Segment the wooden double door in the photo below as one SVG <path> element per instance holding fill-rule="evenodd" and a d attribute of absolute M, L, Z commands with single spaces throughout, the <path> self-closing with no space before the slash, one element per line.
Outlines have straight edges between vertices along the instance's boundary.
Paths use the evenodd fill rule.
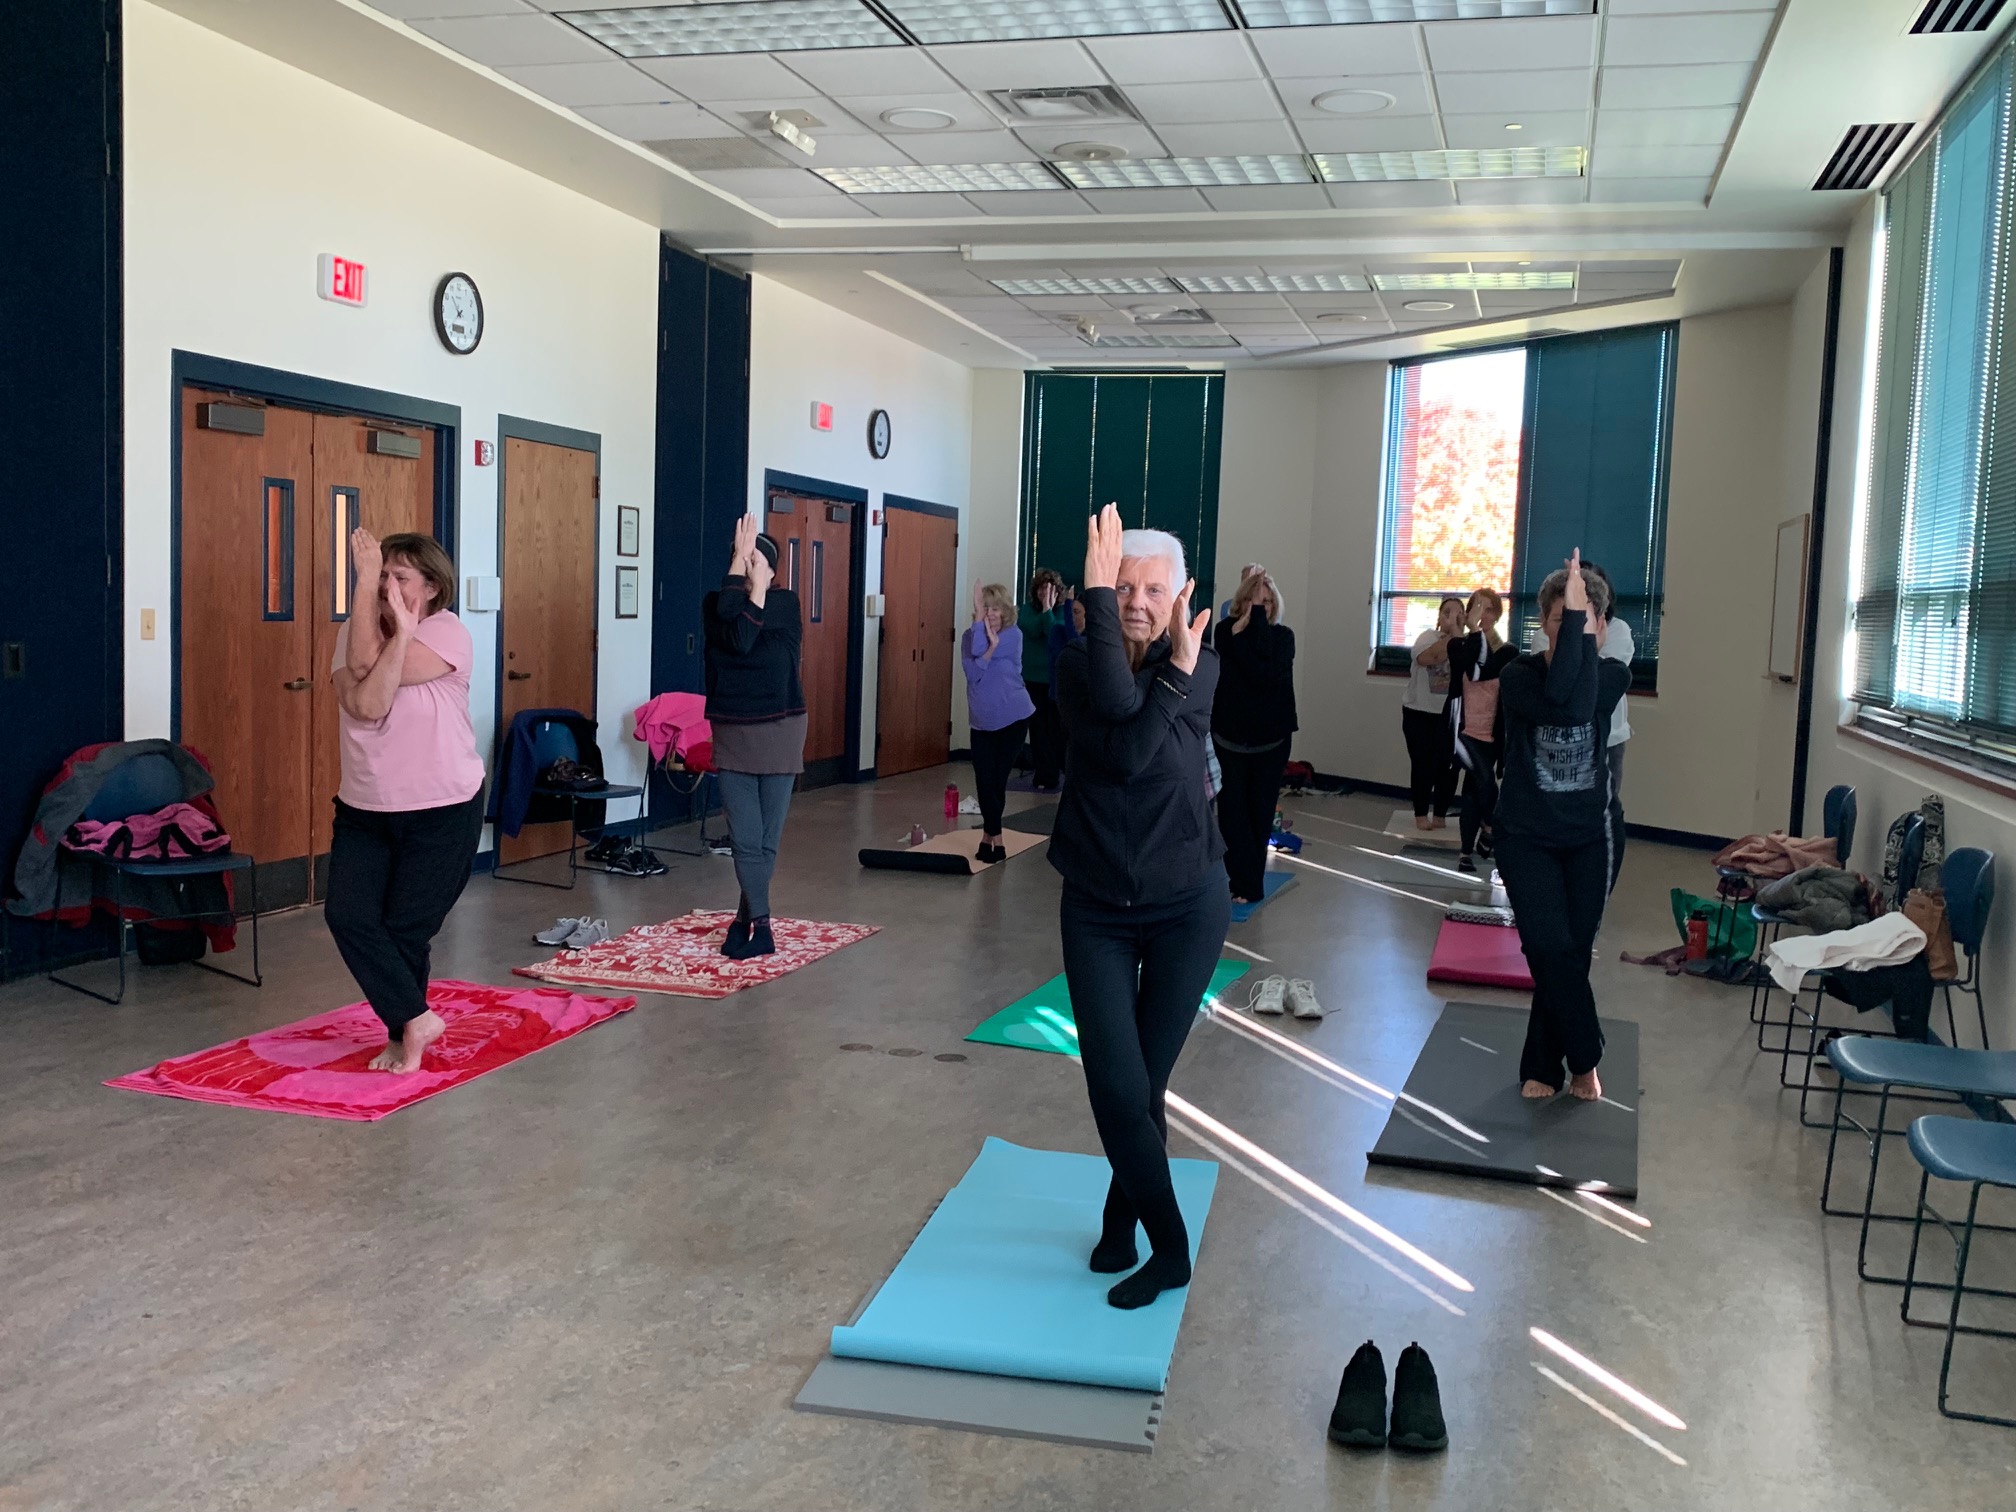
<path fill-rule="evenodd" d="M 851 548 L 857 505 L 774 490 L 767 497 L 765 532 L 778 542 L 781 554 L 776 582 L 798 594 L 803 625 L 801 672 L 808 712 L 805 759 L 807 786 L 838 780 L 844 773 L 847 745 L 849 639 L 854 589 Z"/>
<path fill-rule="evenodd" d="M 944 764 L 950 755 L 952 689 L 957 655 L 956 516 L 892 506 L 886 511 L 883 550 L 884 611 L 878 682 L 877 775 L 888 776 Z"/>
<path fill-rule="evenodd" d="M 337 634 L 354 607 L 375 604 L 377 585 L 355 582 L 349 533 L 360 524 L 380 537 L 402 531 L 433 532 L 435 515 L 435 432 L 429 427 L 395 427 L 353 415 L 310 412 L 185 385 L 181 397 L 180 533 L 178 738 L 212 763 L 220 813 L 238 848 L 257 858 L 261 907 L 283 907 L 323 896 L 340 768 L 332 667 Z"/>

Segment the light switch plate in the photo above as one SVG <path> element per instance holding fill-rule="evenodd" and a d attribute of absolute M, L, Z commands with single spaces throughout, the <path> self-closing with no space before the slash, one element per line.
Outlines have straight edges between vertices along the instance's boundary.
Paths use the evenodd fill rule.
<path fill-rule="evenodd" d="M 471 576 L 466 581 L 463 607 L 471 613 L 494 613 L 501 607 L 501 578 L 494 576 Z"/>
<path fill-rule="evenodd" d="M 879 593 L 870 593 L 865 596 L 864 603 L 864 615 L 869 618 L 878 618 L 883 616 L 885 603 L 884 595 Z"/>

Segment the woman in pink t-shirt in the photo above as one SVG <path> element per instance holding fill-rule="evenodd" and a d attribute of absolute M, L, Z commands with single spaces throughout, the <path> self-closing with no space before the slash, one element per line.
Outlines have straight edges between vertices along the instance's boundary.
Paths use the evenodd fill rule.
<path fill-rule="evenodd" d="M 470 714 L 471 637 L 452 610 L 456 588 L 453 563 L 438 543 L 424 535 L 400 532 L 380 542 L 360 528 L 351 537 L 357 584 L 377 586 L 338 633 L 333 670 L 339 705 L 341 767 L 325 918 L 346 965 L 387 1029 L 389 1045 L 371 1062 L 371 1068 L 402 1073 L 420 1071 L 425 1049 L 446 1027 L 427 1004 L 431 943 L 469 878 L 482 826 L 483 764 L 476 748 Z"/>

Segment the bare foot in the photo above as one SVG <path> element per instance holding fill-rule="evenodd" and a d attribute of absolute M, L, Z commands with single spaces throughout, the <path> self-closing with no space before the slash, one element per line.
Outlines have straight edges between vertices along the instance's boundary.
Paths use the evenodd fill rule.
<path fill-rule="evenodd" d="M 404 1027 L 400 1052 L 395 1061 L 384 1068 L 400 1075 L 421 1070 L 425 1049 L 444 1034 L 446 1025 L 437 1013 L 430 1010 L 408 1022 Z"/>
<path fill-rule="evenodd" d="M 403 1047 L 397 1042 L 389 1042 L 386 1046 L 369 1064 L 368 1069 L 382 1071 L 391 1071 L 397 1067 L 403 1056 Z"/>
<path fill-rule="evenodd" d="M 1421 815 L 1417 815 L 1414 822 L 1417 830 L 1427 831 L 1433 827 L 1428 816 Z"/>
<path fill-rule="evenodd" d="M 1446 829 L 1447 826 L 1445 817 L 1437 816 L 1432 818 L 1429 828 L 1438 831 Z"/>
<path fill-rule="evenodd" d="M 1597 1070 L 1593 1069 L 1587 1073 L 1571 1077 L 1568 1090 L 1573 1096 L 1586 1101 L 1601 1100 L 1603 1093 Z"/>
<path fill-rule="evenodd" d="M 1521 1086 L 1521 1094 L 1523 1098 L 1534 1100 L 1551 1098 L 1557 1094 L 1558 1089 L 1536 1080 L 1526 1080 Z"/>

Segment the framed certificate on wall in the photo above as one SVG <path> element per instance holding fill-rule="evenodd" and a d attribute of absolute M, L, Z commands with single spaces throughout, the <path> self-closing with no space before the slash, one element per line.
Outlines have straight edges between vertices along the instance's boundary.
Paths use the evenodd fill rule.
<path fill-rule="evenodd" d="M 615 570 L 615 617 L 619 619 L 633 619 L 639 617 L 639 569 L 634 566 L 618 566 Z"/>
<path fill-rule="evenodd" d="M 618 512 L 618 530 L 617 555 L 624 557 L 636 557 L 640 555 L 641 510 L 633 506 L 620 506 Z"/>

